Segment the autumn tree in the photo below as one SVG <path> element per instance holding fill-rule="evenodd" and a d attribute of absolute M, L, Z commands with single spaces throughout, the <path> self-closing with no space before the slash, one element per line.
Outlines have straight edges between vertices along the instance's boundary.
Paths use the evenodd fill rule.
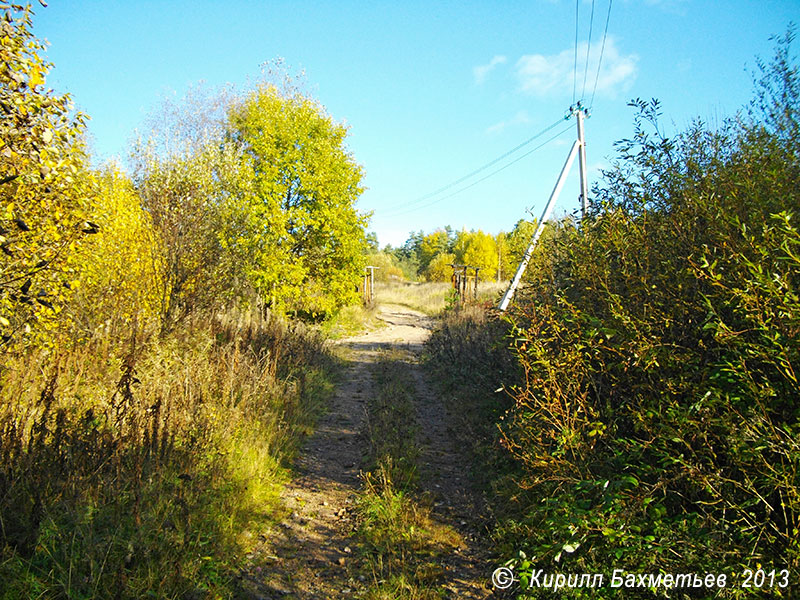
<path fill-rule="evenodd" d="M 197 84 L 179 98 L 166 96 L 146 120 L 144 131 L 132 144 L 129 160 L 134 185 L 158 238 L 156 255 L 158 299 L 161 329 L 167 331 L 192 312 L 207 310 L 250 297 L 245 270 L 232 237 L 243 225 L 244 199 L 252 188 L 253 176 L 250 160 L 234 142 L 226 139 L 227 110 L 235 99 L 231 88 L 213 89 Z"/>
<path fill-rule="evenodd" d="M 521 218 L 515 225 L 513 229 L 507 236 L 507 243 L 509 259 L 515 268 L 523 258 L 534 234 L 536 229 L 536 223 Z"/>
<path fill-rule="evenodd" d="M 259 293 L 279 308 L 324 314 L 356 299 L 355 287 L 361 276 L 364 260 L 366 216 L 356 211 L 355 202 L 362 191 L 363 170 L 355 161 L 345 143 L 347 128 L 333 120 L 319 103 L 295 90 L 280 90 L 275 85 L 263 84 L 232 106 L 229 112 L 229 135 L 242 149 L 251 162 L 254 176 L 252 193 L 244 199 L 242 227 L 232 241 L 247 265 L 248 279 Z"/>
<path fill-rule="evenodd" d="M 95 233 L 98 227 L 88 219 L 87 201 L 93 194 L 93 178 L 88 174 L 82 138 L 86 116 L 72 111 L 69 95 L 60 96 L 45 88 L 45 77 L 51 66 L 41 57 L 46 45 L 31 35 L 31 8 L 0 2 L 0 213 L 0 346 L 8 347 L 13 341 L 20 341 L 28 332 L 40 333 L 56 326 L 58 313 L 69 293 L 74 274 L 70 272 L 67 260 L 85 234 Z"/>
<path fill-rule="evenodd" d="M 422 236 L 419 242 L 418 251 L 420 266 L 423 271 L 427 271 L 429 265 L 436 256 L 442 253 L 451 253 L 453 245 L 452 231 L 449 227 L 437 229 L 429 234 Z"/>
<path fill-rule="evenodd" d="M 509 280 L 513 276 L 516 266 L 512 264 L 508 242 L 508 234 L 501 231 L 494 238 L 498 259 L 497 276 L 497 281 Z"/>
<path fill-rule="evenodd" d="M 144 210 L 131 180 L 111 164 L 97 175 L 98 190 L 92 204 L 92 214 L 99 231 L 84 242 L 79 252 L 70 257 L 70 264 L 76 274 L 73 294 L 69 306 L 74 338 L 87 338 L 101 330 L 112 335 L 129 335 L 132 324 L 143 326 L 161 317 L 164 270 L 163 249 L 150 213 Z"/>
<path fill-rule="evenodd" d="M 458 233 L 455 245 L 456 258 L 460 263 L 481 269 L 480 273 L 481 277 L 490 279 L 496 277 L 498 260 L 496 245 L 493 236 L 480 230 L 468 232 L 464 230 Z"/>
<path fill-rule="evenodd" d="M 371 252 L 366 255 L 366 262 L 370 265 L 376 267 L 373 276 L 375 281 L 384 282 L 396 280 L 403 280 L 405 276 L 395 256 L 390 253 L 381 251 Z"/>
<path fill-rule="evenodd" d="M 231 231 L 244 220 L 239 216 L 242 191 L 249 186 L 247 161 L 234 145 L 209 142 L 200 147 L 187 146 L 180 152 L 166 156 L 158 155 L 152 146 L 137 147 L 134 179 L 142 204 L 152 220 L 161 247 L 157 254 L 160 316 L 163 331 L 167 331 L 195 310 L 206 310 L 232 300 L 244 293 L 245 283 L 239 276 L 240 264 L 230 255 L 234 245 L 230 241 Z"/>
<path fill-rule="evenodd" d="M 450 281 L 453 274 L 452 264 L 456 263 L 456 257 L 453 253 L 441 252 L 432 259 L 426 269 L 426 277 L 428 281 Z"/>
<path fill-rule="evenodd" d="M 389 243 L 383 248 L 382 253 L 386 254 L 392 257 L 394 263 L 402 272 L 402 276 L 409 280 L 416 280 L 419 274 L 419 262 L 415 250 L 405 245 L 398 247 L 392 247 Z"/>

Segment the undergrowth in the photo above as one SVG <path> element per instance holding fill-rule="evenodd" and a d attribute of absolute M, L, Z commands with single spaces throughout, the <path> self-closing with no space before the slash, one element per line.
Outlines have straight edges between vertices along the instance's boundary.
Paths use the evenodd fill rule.
<path fill-rule="evenodd" d="M 500 449 L 497 423 L 503 419 L 506 412 L 514 404 L 506 390 L 522 380 L 522 371 L 508 347 L 509 324 L 485 304 L 451 309 L 443 314 L 427 344 L 425 367 L 431 374 L 430 380 L 436 384 L 440 396 L 445 399 L 448 410 L 459 423 L 455 431 L 461 448 L 471 456 L 472 479 L 487 488 L 497 484 L 499 476 L 508 471 L 511 461 Z M 503 512 L 501 502 L 495 510 Z"/>
<path fill-rule="evenodd" d="M 225 597 L 235 592 L 235 570 L 248 537 L 277 517 L 279 484 L 286 479 L 286 467 L 303 437 L 309 433 L 329 391 L 332 364 L 319 335 L 303 327 L 250 314 L 228 313 L 193 323 L 166 337 L 140 335 L 123 346 L 102 337 L 55 356 L 32 352 L 7 361 L 0 378 L 0 598 L 5 600 L 35 598 L 142 598 Z"/>
<path fill-rule="evenodd" d="M 321 330 L 327 338 L 336 340 L 354 335 L 380 327 L 382 324 L 376 317 L 377 307 L 374 303 L 372 306 L 352 305 L 342 307 L 334 314 L 321 323 Z"/>
<path fill-rule="evenodd" d="M 486 483 L 495 489 L 496 542 L 520 580 L 518 598 L 553 598 L 553 587 L 528 586 L 530 572 L 605 574 L 602 588 L 564 590 L 573 598 L 795 598 L 800 572 L 800 391 L 797 374 L 800 357 L 800 231 L 796 222 L 800 211 L 800 73 L 789 52 L 793 31 L 778 41 L 774 62 L 760 65 L 753 106 L 714 131 L 699 122 L 669 139 L 660 131 L 658 102 L 633 101 L 637 113 L 633 138 L 618 143 L 619 158 L 596 190 L 592 213 L 580 224 L 568 219 L 555 225 L 528 268 L 526 285 L 510 314 L 500 320 L 462 310 L 448 315 L 430 341 L 431 362 L 447 392 L 484 437 L 477 447 L 498 466 Z M 648 586 L 635 581 L 619 590 L 608 585 L 615 568 L 634 574 L 726 574 L 727 586 Z M 747 569 L 762 573 L 761 583 L 745 588 Z"/>

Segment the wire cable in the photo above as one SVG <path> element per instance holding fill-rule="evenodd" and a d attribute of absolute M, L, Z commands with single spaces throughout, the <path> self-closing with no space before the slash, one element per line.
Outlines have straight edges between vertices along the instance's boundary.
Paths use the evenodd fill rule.
<path fill-rule="evenodd" d="M 477 168 L 463 176 L 429 193 L 423 195 L 409 202 L 395 205 L 389 209 L 404 209 L 429 199 L 442 193 L 458 185 L 491 167 L 518 151 L 542 136 L 560 124 L 564 119 L 562 118 L 549 125 L 531 137 L 501 155 Z"/>
<path fill-rule="evenodd" d="M 516 163 L 538 150 L 542 148 L 568 131 L 572 128 L 572 124 L 532 149 L 499 168 L 493 171 L 481 178 L 447 195 L 420 206 L 413 207 L 407 210 L 391 211 L 386 214 L 380 216 L 391 217 L 398 216 L 406 214 L 429 207 L 463 192 L 486 180 Z M 555 126 L 550 126 L 548 130 L 553 128 Z"/>
<path fill-rule="evenodd" d="M 588 39 L 586 53 L 585 66 L 583 82 L 581 96 L 581 98 L 585 98 L 586 84 L 589 66 L 589 62 L 593 27 L 593 21 L 595 5 L 595 0 L 592 0 L 589 29 Z"/>
<path fill-rule="evenodd" d="M 609 0 L 609 3 L 606 20 L 605 27 L 597 69 L 592 95 L 589 104 L 589 109 L 593 108 L 593 103 L 598 84 L 603 57 L 609 25 L 612 5 L 613 0 Z"/>

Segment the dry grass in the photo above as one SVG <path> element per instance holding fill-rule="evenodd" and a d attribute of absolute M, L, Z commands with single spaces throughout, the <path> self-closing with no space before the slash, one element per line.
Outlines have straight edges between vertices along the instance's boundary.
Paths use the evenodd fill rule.
<path fill-rule="evenodd" d="M 383 323 L 375 318 L 376 310 L 376 305 L 367 307 L 360 304 L 342 307 L 338 312 L 329 319 L 322 323 L 321 328 L 326 337 L 335 340 L 354 335 L 383 326 Z"/>
<path fill-rule="evenodd" d="M 375 286 L 377 303 L 399 304 L 430 315 L 438 315 L 449 305 L 454 302 L 451 282 L 390 282 L 386 283 L 376 282 Z M 479 284 L 477 301 L 481 303 L 487 302 L 495 303 L 507 286 L 507 282 L 481 281 Z"/>
<path fill-rule="evenodd" d="M 248 529 L 272 520 L 278 505 L 277 488 L 285 477 L 285 465 L 312 426 L 323 396 L 331 387 L 325 376 L 327 365 L 321 337 L 300 327 L 250 314 L 228 314 L 192 324 L 169 338 L 145 337 L 122 346 L 105 337 L 55 357 L 39 352 L 8 360 L 0 378 L 0 573 L 1 598 L 139 598 L 149 594 L 165 598 L 229 595 L 234 589 L 233 571 Z"/>

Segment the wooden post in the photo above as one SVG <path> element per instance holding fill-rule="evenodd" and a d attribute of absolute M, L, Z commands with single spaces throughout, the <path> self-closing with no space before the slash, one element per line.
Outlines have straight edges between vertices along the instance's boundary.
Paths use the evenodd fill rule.
<path fill-rule="evenodd" d="M 364 283 L 364 301 L 368 306 L 373 304 L 374 300 L 374 270 L 380 267 L 370 266 L 365 266 Z"/>
<path fill-rule="evenodd" d="M 464 274 L 464 266 L 453 263 L 449 265 L 453 268 L 453 273 L 451 279 L 457 298 L 459 304 L 463 303 Z"/>
<path fill-rule="evenodd" d="M 477 301 L 478 293 L 478 289 L 479 275 L 478 275 L 480 268 L 478 267 L 474 267 L 475 269 L 475 277 L 473 295 L 473 299 Z"/>

